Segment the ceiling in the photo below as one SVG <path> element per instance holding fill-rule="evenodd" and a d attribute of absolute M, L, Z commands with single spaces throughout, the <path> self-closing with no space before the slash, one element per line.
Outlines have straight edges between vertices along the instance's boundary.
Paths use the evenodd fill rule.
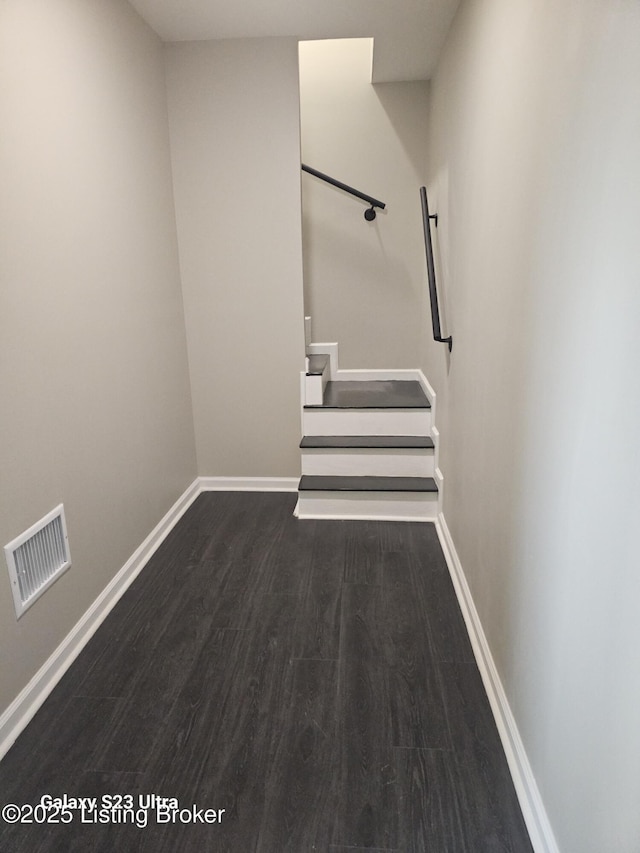
<path fill-rule="evenodd" d="M 301 40 L 364 37 L 374 37 L 373 82 L 428 79 L 433 72 L 440 49 L 460 0 L 269 0 L 148 0 L 128 0 L 164 41 L 208 40 L 212 39 L 293 36 Z"/>

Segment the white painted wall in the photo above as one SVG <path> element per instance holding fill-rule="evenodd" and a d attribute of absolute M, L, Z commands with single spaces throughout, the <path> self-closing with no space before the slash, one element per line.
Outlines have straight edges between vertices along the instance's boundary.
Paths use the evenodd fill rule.
<path fill-rule="evenodd" d="M 302 285 L 299 114 L 297 43 L 292 39 L 252 39 L 172 44 L 166 47 L 169 111 L 176 209 L 189 353 L 199 473 L 204 476 L 293 476 L 299 473 L 299 372 L 304 366 L 304 335 Z"/>
<path fill-rule="evenodd" d="M 7 543 L 60 502 L 65 504 L 73 566 L 17 623 L 6 568 L 0 569 L 0 709 L 7 707 L 197 474 L 172 192 L 162 49 L 159 40 L 125 2 L 7 0 L 0 4 L 0 494 L 0 545 Z"/>
<path fill-rule="evenodd" d="M 429 150 L 431 202 L 441 217 L 437 240 L 447 328 L 454 340 L 451 358 L 443 345 L 425 343 L 422 364 L 437 392 L 442 466 L 445 476 L 444 511 L 562 853 L 636 853 L 640 848 L 640 670 L 638 666 L 640 578 L 635 532 L 640 507 L 639 396 L 635 393 L 640 352 L 640 251 L 640 6 L 631 0 L 469 0 L 461 5 L 432 83 Z"/>
<path fill-rule="evenodd" d="M 419 362 L 421 329 L 426 316 L 426 271 L 418 187 L 425 181 L 428 95 L 427 82 L 371 84 L 371 39 L 351 39 L 300 43 L 300 70 L 302 153 L 303 162 L 386 203 L 387 207 L 372 223 L 363 220 L 367 204 L 307 174 L 303 175 L 303 212 L 305 312 L 311 315 L 313 341 L 339 341 L 341 368 L 415 368 Z"/>

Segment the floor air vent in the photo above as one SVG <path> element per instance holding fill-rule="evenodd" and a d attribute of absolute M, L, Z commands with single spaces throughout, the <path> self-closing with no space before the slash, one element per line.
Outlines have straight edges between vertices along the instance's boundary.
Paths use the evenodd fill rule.
<path fill-rule="evenodd" d="M 61 504 L 42 519 L 7 545 L 4 549 L 8 567 L 17 619 L 18 619 L 71 564 L 63 505 Z"/>

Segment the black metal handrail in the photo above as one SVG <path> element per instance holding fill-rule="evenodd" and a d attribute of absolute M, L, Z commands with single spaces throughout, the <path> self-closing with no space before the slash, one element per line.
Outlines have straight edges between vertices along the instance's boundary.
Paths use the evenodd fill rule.
<path fill-rule="evenodd" d="M 385 203 L 327 175 L 302 163 L 300 168 L 306 172 L 369 203 L 372 207 L 365 211 L 364 216 L 367 221 L 373 221 L 376 217 L 375 207 L 382 209 L 386 207 Z"/>
<path fill-rule="evenodd" d="M 433 335 L 435 341 L 440 342 L 447 343 L 450 353 L 452 349 L 452 336 L 443 338 L 441 334 L 440 317 L 439 312 L 434 263 L 432 242 L 430 228 L 430 220 L 434 219 L 437 228 L 437 214 L 429 214 L 426 189 L 423 185 L 420 189 L 427 265 L 431 308 Z"/>

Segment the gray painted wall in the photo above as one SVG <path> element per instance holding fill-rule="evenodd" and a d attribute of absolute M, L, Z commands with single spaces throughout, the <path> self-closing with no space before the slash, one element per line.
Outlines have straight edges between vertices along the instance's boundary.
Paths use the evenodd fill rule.
<path fill-rule="evenodd" d="M 441 217 L 437 234 L 438 262 L 447 328 L 455 338 L 451 358 L 443 346 L 425 342 L 422 364 L 437 392 L 445 482 L 444 511 L 561 850 L 565 853 L 636 853 L 640 844 L 640 729 L 636 716 L 640 698 L 640 623 L 636 611 L 640 590 L 635 529 L 640 508 L 639 396 L 635 393 L 640 352 L 640 254 L 637 249 L 640 225 L 640 6 L 630 0 L 469 0 L 461 5 L 432 83 L 429 146 L 431 203 Z"/>
<path fill-rule="evenodd" d="M 300 176 L 300 142 L 297 43 L 294 39 L 252 39 L 172 44 L 166 47 L 169 110 L 176 211 L 190 364 L 199 473 L 206 476 L 295 476 L 299 474 L 300 413 L 299 372 L 304 366 Z"/>
<path fill-rule="evenodd" d="M 427 82 L 371 84 L 371 39 L 349 39 L 300 43 L 300 89 L 303 162 L 387 203 L 374 222 L 366 222 L 362 216 L 368 205 L 307 174 L 303 175 L 303 223 L 305 290 L 305 312 L 311 315 L 313 341 L 338 341 L 341 368 L 415 368 L 419 365 L 421 328 L 426 314 L 426 273 L 418 187 L 425 181 L 428 92 Z"/>
<path fill-rule="evenodd" d="M 172 191 L 162 47 L 158 39 L 125 2 L 7 0 L 0 5 L 0 543 L 6 544 L 62 501 L 65 505 L 73 566 L 17 623 L 6 568 L 0 568 L 0 710 L 12 701 L 197 474 Z"/>

